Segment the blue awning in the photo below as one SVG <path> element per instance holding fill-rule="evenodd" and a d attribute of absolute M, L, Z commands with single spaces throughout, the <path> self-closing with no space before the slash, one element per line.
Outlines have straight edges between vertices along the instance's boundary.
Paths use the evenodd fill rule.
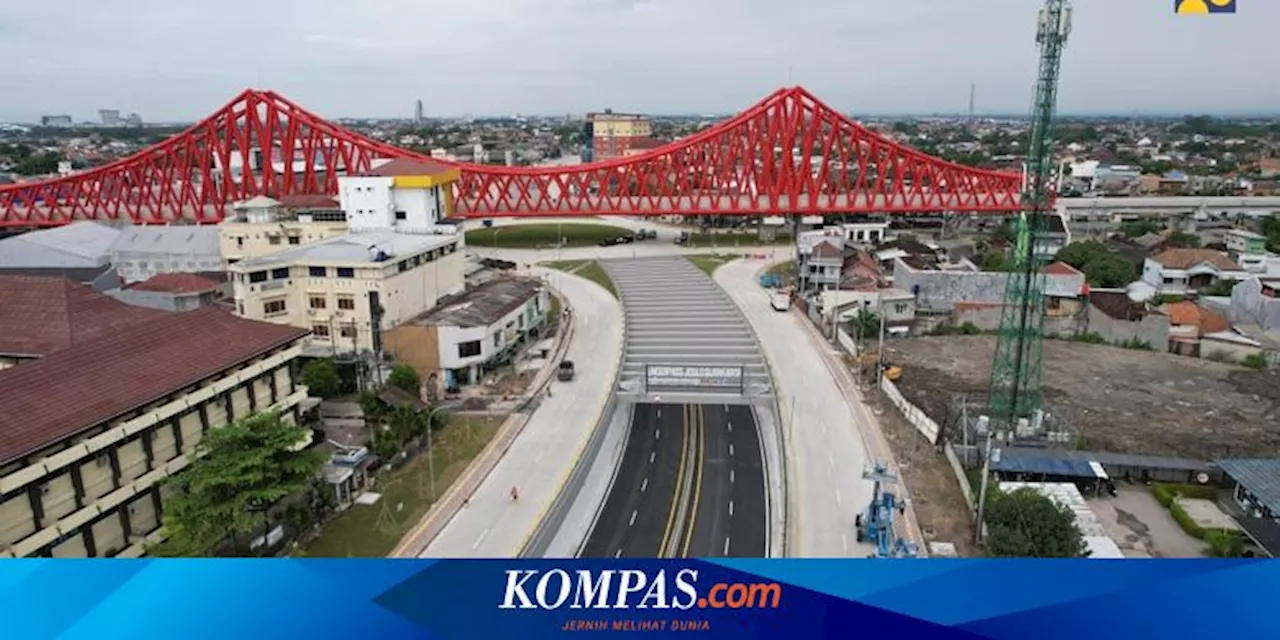
<path fill-rule="evenodd" d="M 1003 473 L 1023 473 L 1053 476 L 1087 478 L 1091 479 L 1106 478 L 1105 472 L 1100 474 L 1100 467 L 1088 461 L 1062 458 L 1034 457 L 1002 457 L 999 461 L 992 464 L 992 470 Z"/>

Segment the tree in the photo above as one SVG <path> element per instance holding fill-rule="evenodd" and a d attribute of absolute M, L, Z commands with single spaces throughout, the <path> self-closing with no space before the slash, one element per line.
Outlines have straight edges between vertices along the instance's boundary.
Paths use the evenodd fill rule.
<path fill-rule="evenodd" d="M 1200 238 L 1194 234 L 1181 231 L 1177 231 L 1169 237 L 1168 241 L 1171 246 L 1183 248 L 1198 248 L 1202 245 Z"/>
<path fill-rule="evenodd" d="M 1101 288 L 1111 288 L 1124 287 L 1138 278 L 1137 268 L 1129 261 L 1118 255 L 1109 253 L 1095 257 L 1085 264 L 1081 270 L 1085 275 L 1088 282 L 1093 286 Z"/>
<path fill-rule="evenodd" d="M 153 556 L 196 557 L 213 555 L 230 537 L 233 546 L 239 547 L 237 536 L 265 529 L 267 510 L 284 498 L 300 493 L 311 486 L 325 460 L 325 454 L 317 448 L 296 452 L 294 448 L 309 435 L 307 428 L 283 420 L 278 413 L 259 413 L 206 433 L 196 447 L 194 461 L 179 473 L 162 482 L 173 491 L 165 503 L 163 522 L 169 538 L 149 551 Z"/>
<path fill-rule="evenodd" d="M 1216 280 L 1207 288 L 1201 291 L 1201 295 L 1212 296 L 1231 296 L 1234 288 L 1240 281 L 1225 279 Z"/>
<path fill-rule="evenodd" d="M 1025 487 L 1009 494 L 993 487 L 988 495 L 984 518 L 987 527 L 986 550 L 989 555 L 999 557 L 1072 558 L 1088 556 L 1088 549 L 1070 508 L 1031 488 Z"/>
<path fill-rule="evenodd" d="M 1003 252 L 996 250 L 992 250 L 983 254 L 980 267 L 983 271 L 998 272 L 1012 271 L 1013 265 Z"/>
<path fill-rule="evenodd" d="M 1062 249 L 1055 255 L 1055 260 L 1065 263 L 1082 270 L 1085 264 L 1091 259 L 1098 256 L 1110 253 L 1110 248 L 1099 242 L 1090 240 L 1073 242 Z"/>
<path fill-rule="evenodd" d="M 1125 222 L 1120 225 L 1120 232 L 1127 238 L 1136 238 L 1149 233 L 1158 233 L 1161 229 L 1157 223 L 1151 220 L 1142 220 Z"/>
<path fill-rule="evenodd" d="M 880 319 L 876 314 L 865 309 L 859 309 L 854 315 L 849 324 L 849 329 L 859 340 L 859 342 L 864 342 L 868 339 L 874 337 L 878 337 L 880 329 Z"/>
<path fill-rule="evenodd" d="M 421 382 L 420 377 L 416 370 L 411 366 L 406 364 L 397 364 L 393 368 L 388 379 L 388 384 L 392 385 L 412 394 L 416 397 L 419 393 Z"/>
<path fill-rule="evenodd" d="M 330 398 L 341 394 L 342 381 L 336 367 L 331 359 L 319 359 L 308 362 L 302 369 L 303 382 L 308 388 L 311 395 L 322 398 Z"/>

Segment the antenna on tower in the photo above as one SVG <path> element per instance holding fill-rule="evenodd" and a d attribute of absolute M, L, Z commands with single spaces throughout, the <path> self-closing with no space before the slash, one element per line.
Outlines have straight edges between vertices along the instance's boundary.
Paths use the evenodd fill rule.
<path fill-rule="evenodd" d="M 973 120 L 975 113 L 975 104 L 976 84 L 971 83 L 970 89 L 968 111 L 968 116 L 970 120 Z"/>

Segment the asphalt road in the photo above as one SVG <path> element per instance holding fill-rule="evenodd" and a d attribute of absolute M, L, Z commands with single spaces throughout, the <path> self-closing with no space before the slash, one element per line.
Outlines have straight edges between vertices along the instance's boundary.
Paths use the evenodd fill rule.
<path fill-rule="evenodd" d="M 584 557 L 685 557 L 764 556 L 767 536 L 766 502 L 759 437 L 753 415 L 747 406 L 642 404 L 635 407 L 627 447 L 604 506 L 580 555 Z"/>

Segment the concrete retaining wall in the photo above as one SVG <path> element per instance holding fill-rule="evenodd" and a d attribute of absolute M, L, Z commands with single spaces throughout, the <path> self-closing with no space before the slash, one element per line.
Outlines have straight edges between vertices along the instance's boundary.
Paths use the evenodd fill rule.
<path fill-rule="evenodd" d="M 926 437 L 930 443 L 936 444 L 940 430 L 938 424 L 920 409 L 908 401 L 904 397 L 892 382 L 886 378 L 881 378 L 881 389 L 908 421 L 912 423 L 920 433 Z"/>

